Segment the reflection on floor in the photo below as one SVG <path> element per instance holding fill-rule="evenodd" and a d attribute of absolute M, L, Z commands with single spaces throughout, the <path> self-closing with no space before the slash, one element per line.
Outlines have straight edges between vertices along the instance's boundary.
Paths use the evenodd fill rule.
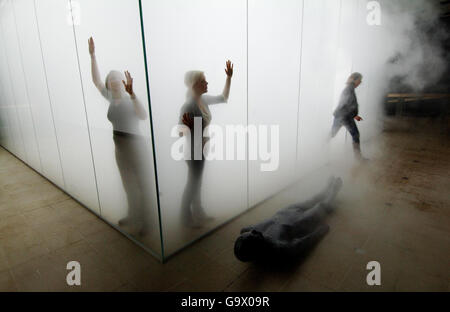
<path fill-rule="evenodd" d="M 363 145 L 370 162 L 363 166 L 355 166 L 347 156 L 346 161 L 332 161 L 330 165 L 221 228 L 173 257 L 166 264 L 161 264 L 111 227 L 104 223 L 6 151 L 0 148 L 0 291 L 254 291 L 450 291 L 450 193 L 450 146 L 448 121 L 423 119 L 396 120 L 377 138 Z M 241 227 L 269 216 L 285 205 L 307 197 L 317 190 L 330 172 L 343 176 L 344 187 L 339 196 L 337 212 L 328 219 L 332 230 L 299 266 L 281 270 L 241 263 L 233 256 L 233 244 Z M 82 286 L 69 287 L 66 283 L 66 263 L 74 259 L 81 263 Z M 366 286 L 366 265 L 371 259 L 381 263 L 381 286 Z"/>

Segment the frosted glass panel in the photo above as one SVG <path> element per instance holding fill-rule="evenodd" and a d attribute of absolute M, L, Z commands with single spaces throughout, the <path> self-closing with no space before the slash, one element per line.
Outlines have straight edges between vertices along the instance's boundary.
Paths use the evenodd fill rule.
<path fill-rule="evenodd" d="M 9 66 L 6 54 L 6 45 L 1 44 L 0 51 L 0 76 L 3 94 L 4 104 L 4 110 L 6 118 L 9 124 L 10 142 L 9 147 L 11 152 L 15 154 L 19 158 L 26 162 L 27 160 L 24 146 L 22 133 L 18 117 L 17 108 L 15 102 L 9 70 Z M 4 43 L 5 41 L 3 33 L 3 27 L 1 22 L 0 27 L 0 42 Z M 0 19 L 4 19 L 7 12 L 5 9 L 0 12 Z"/>
<path fill-rule="evenodd" d="M 13 139 L 13 135 L 9 119 L 8 106 L 8 99 L 7 99 L 5 86 L 3 81 L 5 78 L 3 75 L 4 71 L 3 64 L 4 66 L 3 57 L 4 59 L 3 49 L 0 49 L 0 130 L 1 128 L 0 138 L 2 146 L 6 148 L 13 153 L 14 148 L 13 145 L 14 144 Z M 0 39 L 2 38 L 0 30 Z"/>
<path fill-rule="evenodd" d="M 334 0 L 304 0 L 302 48 L 300 90 L 298 148 L 298 162 L 301 175 L 325 164 L 328 158 L 329 150 L 327 140 L 330 133 L 333 119 L 332 110 L 334 105 L 335 91 L 336 56 L 338 48 L 340 1 Z M 345 86 L 345 80 L 342 84 L 342 90 Z"/>
<path fill-rule="evenodd" d="M 272 143 L 271 150 L 273 154 L 270 161 L 254 160 L 249 160 L 249 202 L 251 206 L 286 187 L 295 177 L 297 134 L 297 123 L 300 65 L 302 1 L 249 0 L 248 25 L 249 67 L 249 85 L 248 94 L 249 124 L 257 126 L 268 126 L 268 138 L 270 138 L 269 126 L 279 126 L 279 149 Z M 262 163 L 273 163 L 273 168 L 269 171 L 262 171 L 261 167 Z"/>
<path fill-rule="evenodd" d="M 173 0 L 170 1 L 143 1 L 143 16 L 149 67 L 150 90 L 155 140 L 163 233 L 165 255 L 170 254 L 247 208 L 247 160 L 217 160 L 205 161 L 203 170 L 192 169 L 189 180 L 186 160 L 173 160 L 171 153 L 171 147 L 179 138 L 176 131 L 171 135 L 172 130 L 179 122 L 180 110 L 186 100 L 187 89 L 184 83 L 184 75 L 189 70 L 202 70 L 209 85 L 207 94 L 214 95 L 222 94 L 226 77 L 224 70 L 227 58 L 234 63 L 234 71 L 228 103 L 209 106 L 212 117 L 211 125 L 220 126 L 223 130 L 225 125 L 247 125 L 246 55 L 246 2 L 238 0 L 230 1 L 217 1 L 197 0 L 193 1 Z M 182 224 L 196 213 L 201 214 L 201 206 L 206 214 L 214 218 L 198 227 Z M 200 188 L 201 205 L 192 205 L 193 210 L 189 210 L 189 205 L 182 206 L 182 194 L 196 193 L 195 188 Z"/>
<path fill-rule="evenodd" d="M 102 217 L 116 225 L 155 252 L 161 254 L 161 246 L 151 139 L 143 49 L 138 1 L 118 0 L 105 0 L 99 1 L 84 0 L 72 2 L 74 15 L 80 11 L 80 22 L 75 24 L 75 30 L 84 94 L 89 122 L 92 146 Z M 133 79 L 132 86 L 136 99 L 132 100 L 130 94 L 125 91 L 122 81 L 126 79 L 123 71 L 128 71 Z M 88 40 L 92 35 L 95 54 L 90 57 Z M 90 70 L 93 64 L 95 71 Z"/>
<path fill-rule="evenodd" d="M 6 115 L 7 113 L 5 107 L 5 101 L 3 87 L 0 81 L 0 144 L 8 149 L 10 149 L 9 142 L 9 123 Z"/>
<path fill-rule="evenodd" d="M 2 146 L 9 150 L 9 151 L 13 152 L 14 148 L 13 143 L 14 145 L 12 129 L 10 124 L 7 99 L 4 85 L 2 81 L 3 78 L 3 71 L 1 71 L 0 74 L 2 77 L 0 77 L 0 127 L 1 131 L 0 136 Z M 0 48 L 0 64 L 3 64 L 2 60 L 3 54 Z"/>
<path fill-rule="evenodd" d="M 9 130 L 8 120 L 6 115 L 7 113 L 4 107 L 3 106 L 3 101 L 0 97 L 0 144 L 8 149 L 10 149 Z M 0 85 L 0 92 L 2 91 L 2 87 Z"/>
<path fill-rule="evenodd" d="M 63 188 L 64 184 L 53 118 L 53 115 L 47 89 L 47 85 L 43 63 L 39 38 L 35 15 L 33 0 L 19 0 L 11 2 L 13 3 L 16 20 L 18 37 L 20 45 L 24 71 L 26 82 L 28 98 L 33 115 L 34 126 L 38 143 L 42 167 L 42 173 L 54 183 Z"/>
<path fill-rule="evenodd" d="M 95 178 L 87 123 L 87 119 L 83 97 L 83 93 L 78 66 L 69 2 L 57 0 L 42 0 L 35 3 L 43 55 L 51 102 L 54 113 L 55 124 L 60 151 L 62 166 L 66 187 L 66 191 L 93 211 L 99 213 L 99 209 Z"/>
<path fill-rule="evenodd" d="M 10 77 L 14 98 L 14 102 L 17 109 L 19 123 L 23 138 L 26 156 L 29 165 L 38 171 L 41 171 L 40 159 L 38 147 L 35 134 L 33 118 L 31 113 L 26 85 L 21 59 L 21 55 L 17 38 L 16 26 L 13 8 L 10 1 L 4 1 L 2 19 L 1 19 L 3 31 L 4 39 L 7 44 L 5 45 L 5 49 L 9 66 Z"/>

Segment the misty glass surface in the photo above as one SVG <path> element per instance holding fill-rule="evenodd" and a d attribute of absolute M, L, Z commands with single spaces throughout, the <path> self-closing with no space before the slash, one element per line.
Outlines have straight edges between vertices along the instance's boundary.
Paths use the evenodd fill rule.
<path fill-rule="evenodd" d="M 72 1 L 72 8 L 81 75 L 88 119 L 102 217 L 129 234 L 156 253 L 161 254 L 161 245 L 151 138 L 143 49 L 138 1 L 116 0 L 105 0 L 97 1 Z M 136 99 L 132 100 L 130 94 L 126 92 L 122 80 L 126 81 L 125 71 L 129 72 L 133 80 L 132 87 Z M 92 36 L 95 50 L 91 56 L 88 40 Z"/>
<path fill-rule="evenodd" d="M 259 126 L 264 125 L 268 127 L 273 126 L 279 126 L 279 148 L 270 140 L 268 152 L 273 150 L 271 160 L 249 160 L 249 202 L 250 206 L 276 193 L 293 181 L 296 177 L 296 159 L 298 106 L 301 47 L 302 1 L 249 0 L 248 5 L 248 57 L 249 79 L 248 96 L 249 124 Z M 261 164 L 274 163 L 273 169 L 269 171 L 262 171 Z M 278 157 L 278 166 L 275 167 L 276 161 Z M 270 139 L 270 131 L 266 136 Z M 260 138 L 262 133 L 258 133 Z"/>
<path fill-rule="evenodd" d="M 8 149 L 10 149 L 10 138 L 9 121 L 7 117 L 6 105 L 6 101 L 4 95 L 3 86 L 0 77 L 0 144 Z"/>
<path fill-rule="evenodd" d="M 336 56 L 338 50 L 340 1 L 332 0 L 304 0 L 302 48 L 300 90 L 299 115 L 298 150 L 298 165 L 301 174 L 311 171 L 325 164 L 328 159 L 329 149 L 328 138 L 330 134 L 333 118 L 334 94 L 335 90 Z M 345 86 L 345 81 L 342 81 L 342 90 Z"/>
<path fill-rule="evenodd" d="M 9 115 L 8 99 L 6 95 L 4 70 L 4 56 L 3 49 L 0 49 L 0 114 L 1 112 L 0 119 L 0 130 L 1 128 L 0 138 L 2 146 L 14 153 L 14 146 L 12 129 L 10 124 Z M 3 38 L 0 30 L 0 40 Z"/>
<path fill-rule="evenodd" d="M 14 11 L 10 1 L 5 1 L 3 7 L 1 22 L 2 26 L 4 42 L 9 42 L 4 47 L 6 53 L 12 89 L 14 97 L 14 101 L 17 111 L 18 119 L 23 139 L 26 157 L 28 164 L 37 171 L 41 170 L 39 152 L 34 129 L 34 125 L 29 103 L 25 79 L 24 78 L 19 45 L 17 38 L 16 25 L 14 17 Z"/>
<path fill-rule="evenodd" d="M 58 186 L 64 188 L 64 183 L 59 155 L 58 146 L 53 119 L 51 105 L 47 89 L 47 85 L 42 57 L 38 31 L 37 27 L 33 0 L 19 0 L 12 1 L 17 29 L 17 35 L 20 46 L 20 51 L 23 67 L 23 72 L 26 83 L 28 99 L 32 113 L 34 128 L 36 135 L 36 140 L 39 147 L 39 151 L 42 168 L 41 173 Z"/>
<path fill-rule="evenodd" d="M 7 111 L 5 106 L 5 102 L 3 94 L 3 87 L 0 81 L 0 135 L 0 144 L 4 147 L 9 150 L 11 150 L 11 145 L 10 147 L 11 142 L 9 125 L 9 121 L 7 115 Z"/>
<path fill-rule="evenodd" d="M 3 67 L 4 63 L 4 55 L 2 49 L 0 49 L 0 111 L 1 113 L 0 118 L 0 122 L 1 132 L 0 137 L 2 146 L 9 150 L 10 152 L 15 153 L 14 139 L 13 128 L 11 127 L 10 116 L 9 118 L 10 112 L 10 108 L 8 102 L 8 97 L 6 93 L 6 88 L 4 80 L 5 79 Z M 0 34 L 0 40 L 2 37 L 0 32 Z"/>
<path fill-rule="evenodd" d="M 180 109 L 186 101 L 187 88 L 184 83 L 184 76 L 187 71 L 194 70 L 204 71 L 209 95 L 218 95 L 222 93 L 226 79 L 225 62 L 229 59 L 234 65 L 234 71 L 228 103 L 209 106 L 212 117 L 211 125 L 222 127 L 226 125 L 247 125 L 246 55 L 246 2 L 237 0 L 231 1 L 215 1 L 199 0 L 191 1 L 170 1 L 142 1 L 150 86 L 151 104 L 153 119 L 163 235 L 165 255 L 167 256 L 247 208 L 247 160 L 205 160 L 203 171 L 191 171 L 192 178 L 188 179 L 188 166 L 185 160 L 174 160 L 171 155 L 172 145 L 180 139 L 175 128 L 180 121 Z M 183 192 L 196 187 L 201 181 L 201 205 L 182 206 Z M 205 214 L 211 218 L 197 226 L 184 224 L 194 213 L 200 213 L 202 207 Z"/>
<path fill-rule="evenodd" d="M 2 101 L 3 99 L 2 109 L 5 113 L 4 122 L 7 126 L 8 130 L 8 142 L 7 146 L 10 150 L 13 153 L 22 160 L 27 161 L 20 124 L 18 117 L 17 108 L 15 104 L 15 100 L 12 88 L 12 84 L 9 71 L 9 66 L 6 53 L 5 45 L 3 43 L 0 48 L 0 68 L 2 92 Z M 0 42 L 5 42 L 4 36 L 3 23 L 0 23 Z M 0 13 L 1 20 L 9 13 L 3 8 Z"/>
<path fill-rule="evenodd" d="M 89 138 L 88 125 L 78 64 L 69 1 L 51 0 L 35 1 L 35 6 L 38 24 L 50 99 L 53 110 L 57 137 L 59 145 L 62 166 L 65 182 L 65 190 L 91 210 L 98 214 L 100 214 L 95 177 Z"/>

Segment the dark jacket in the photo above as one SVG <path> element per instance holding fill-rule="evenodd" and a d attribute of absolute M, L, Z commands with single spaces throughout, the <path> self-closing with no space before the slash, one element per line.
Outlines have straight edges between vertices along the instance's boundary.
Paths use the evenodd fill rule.
<path fill-rule="evenodd" d="M 358 115 L 358 104 L 355 92 L 355 88 L 353 84 L 349 84 L 343 91 L 340 98 L 339 104 L 333 114 L 336 118 L 347 119 L 352 119 Z"/>

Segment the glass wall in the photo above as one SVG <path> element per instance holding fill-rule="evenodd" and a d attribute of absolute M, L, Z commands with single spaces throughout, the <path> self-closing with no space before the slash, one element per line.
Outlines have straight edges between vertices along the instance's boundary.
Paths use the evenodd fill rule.
<path fill-rule="evenodd" d="M 5 128 L 8 129 L 7 133 L 8 137 L 5 142 L 7 147 L 18 157 L 26 162 L 27 161 L 22 132 L 20 125 L 16 103 L 14 96 L 9 65 L 6 52 L 6 44 L 2 44 L 0 48 L 0 64 L 1 76 L 0 78 L 2 90 L 2 109 L 4 112 L 4 116 L 3 114 Z M 0 13 L 0 17 L 2 21 L 6 19 L 10 13 L 10 6 L 8 2 L 2 1 L 2 9 Z M 1 22 L 0 25 L 0 41 L 6 43 L 5 38 L 5 23 Z"/>
<path fill-rule="evenodd" d="M 0 144 L 68 193 L 97 215 L 158 257 L 163 259 L 327 163 L 334 147 L 351 149 L 343 131 L 329 144 L 328 140 L 333 119 L 332 114 L 349 74 L 356 70 L 364 74 L 363 85 L 357 92 L 362 114 L 368 116 L 369 121 L 361 125 L 363 137 L 376 133 L 375 100 L 382 92 L 382 80 L 376 71 L 382 57 L 372 63 L 364 61 L 385 34 L 383 28 L 371 28 L 366 24 L 367 9 L 365 0 L 288 0 L 280 2 L 273 0 L 166 0 L 2 0 L 0 4 L 0 87 Z M 188 117 L 202 116 L 208 130 L 199 145 L 204 148 L 204 160 L 185 160 L 184 155 L 190 149 L 189 136 L 180 135 L 186 122 L 185 112 Z"/>
<path fill-rule="evenodd" d="M 302 175 L 322 166 L 328 161 L 329 147 L 327 140 L 330 134 L 333 117 L 334 93 L 336 66 L 336 55 L 338 50 L 339 22 L 341 0 L 305 0 L 303 10 L 302 50 L 301 57 L 300 91 L 298 120 L 299 124 L 297 149 L 299 174 Z M 343 81 L 342 88 L 345 86 Z"/>
<path fill-rule="evenodd" d="M 33 125 L 36 135 L 36 144 L 39 148 L 39 152 L 41 163 L 41 173 L 61 188 L 65 188 L 63 177 L 57 139 L 54 124 L 53 113 L 47 88 L 47 83 L 41 51 L 41 47 L 36 20 L 33 0 L 18 0 L 12 2 L 17 30 L 17 35 L 20 48 L 20 54 L 23 66 L 23 72 L 26 83 L 26 92 L 33 119 L 31 125 Z"/>
<path fill-rule="evenodd" d="M 297 146 L 299 83 L 301 53 L 301 40 L 303 9 L 303 1 L 250 0 L 248 4 L 248 58 L 249 62 L 248 97 L 249 124 L 259 128 L 257 139 L 254 145 L 267 151 L 267 156 L 260 153 L 256 160 L 249 159 L 249 205 L 252 206 L 284 188 L 298 178 L 295 171 Z M 265 149 L 264 138 L 266 128 L 269 142 Z M 277 128 L 278 136 L 274 135 Z"/>
<path fill-rule="evenodd" d="M 91 142 L 89 137 L 88 120 L 85 107 L 77 57 L 77 53 L 71 20 L 69 1 L 49 0 L 35 1 L 35 7 L 47 82 L 49 96 L 53 111 L 56 131 L 65 183 L 65 190 L 94 212 L 100 215 L 94 165 L 92 161 Z"/>
<path fill-rule="evenodd" d="M 23 73 L 21 53 L 19 47 L 19 43 L 17 39 L 16 27 L 12 3 L 8 1 L 4 5 L 1 21 L 3 33 L 3 42 L 8 42 L 8 44 L 4 45 L 5 55 L 8 63 L 9 77 L 18 119 L 17 117 L 24 145 L 25 155 L 28 164 L 37 171 L 41 171 L 40 159 L 34 126 L 32 118 L 26 84 Z"/>
<path fill-rule="evenodd" d="M 246 1 L 171 0 L 169 1 L 143 1 L 143 17 L 147 51 L 150 90 L 153 119 L 163 235 L 165 255 L 169 255 L 247 208 L 247 160 L 236 160 L 225 160 L 197 161 L 199 164 L 188 165 L 187 161 L 173 159 L 172 148 L 180 139 L 175 128 L 180 121 L 180 112 L 187 99 L 187 87 L 184 80 L 186 72 L 194 70 L 203 71 L 208 85 L 208 95 L 221 95 L 227 77 L 224 71 L 226 61 L 230 60 L 234 64 L 234 68 L 228 102 L 210 106 L 211 126 L 223 131 L 211 131 L 218 136 L 226 133 L 225 125 L 247 126 L 247 88 Z M 196 223 L 200 218 L 208 220 L 200 224 Z"/>
<path fill-rule="evenodd" d="M 88 123 L 99 198 L 102 216 L 111 223 L 116 225 L 159 254 L 161 246 L 151 137 L 150 133 L 149 110 L 141 30 L 139 6 L 137 1 L 118 0 L 72 1 L 75 36 Z M 122 81 L 127 83 L 131 89 L 126 90 Z M 80 21 L 76 21 L 78 13 Z M 102 12 L 101 18 L 97 12 Z"/>

